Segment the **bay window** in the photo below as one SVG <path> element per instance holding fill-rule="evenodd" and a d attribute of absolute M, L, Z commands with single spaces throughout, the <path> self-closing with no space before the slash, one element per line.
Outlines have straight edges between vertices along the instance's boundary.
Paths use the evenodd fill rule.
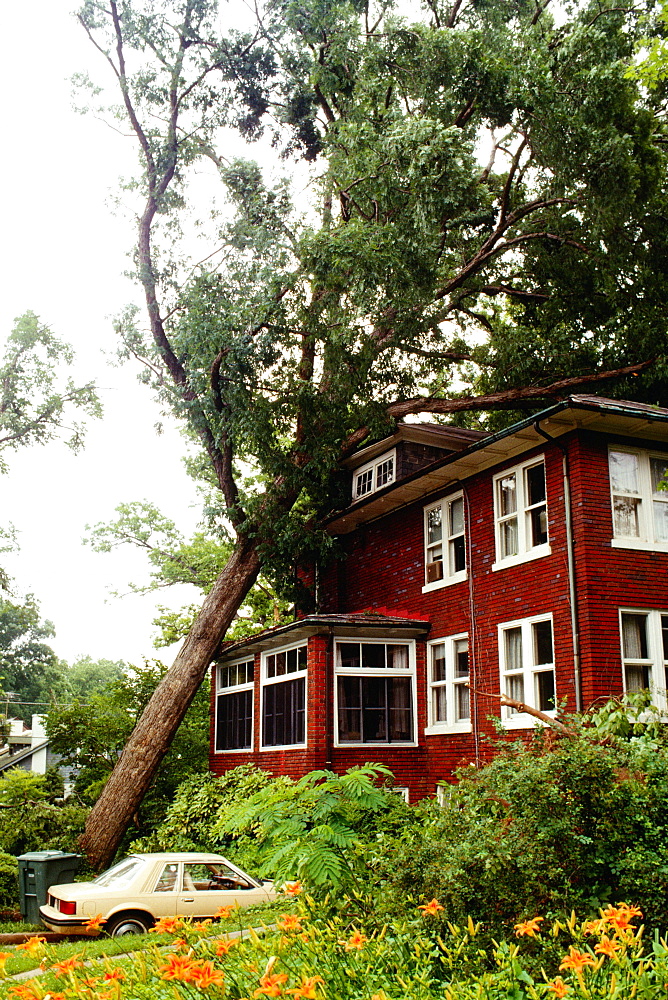
<path fill-rule="evenodd" d="M 415 662 L 414 643 L 350 640 L 337 640 L 335 646 L 337 745 L 414 743 Z"/>
<path fill-rule="evenodd" d="M 263 654 L 261 679 L 262 695 L 262 748 L 306 745 L 306 685 L 307 653 L 306 644 L 295 646 Z"/>

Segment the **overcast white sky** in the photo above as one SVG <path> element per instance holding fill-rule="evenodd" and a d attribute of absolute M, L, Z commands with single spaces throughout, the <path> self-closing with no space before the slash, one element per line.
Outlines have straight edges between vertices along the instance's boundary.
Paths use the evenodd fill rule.
<path fill-rule="evenodd" d="M 157 503 L 187 531 L 197 523 L 197 496 L 181 465 L 182 443 L 172 427 L 161 438 L 152 430 L 160 415 L 131 369 L 108 368 L 102 353 L 114 350 L 111 317 L 139 293 L 122 275 L 133 234 L 126 219 L 115 218 L 107 204 L 120 176 L 132 174 L 135 162 L 131 142 L 97 119 L 78 115 L 71 108 L 71 74 L 83 70 L 98 78 L 103 66 L 70 13 L 77 0 L 33 0 L 29 7 L 8 3 L 2 12 L 5 50 L 0 67 L 3 94 L 4 149 L 0 169 L 3 204 L 3 236 L 0 247 L 0 342 L 10 331 L 14 318 L 31 308 L 63 339 L 75 345 L 81 378 L 97 381 L 105 410 L 104 421 L 90 425 L 85 453 L 75 456 L 59 443 L 9 454 L 10 474 L 0 477 L 0 525 L 12 521 L 19 531 L 21 550 L 17 557 L 2 557 L 20 592 L 33 592 L 56 629 L 53 649 L 68 662 L 83 654 L 135 662 L 154 654 L 151 643 L 154 600 L 150 597 L 109 598 L 108 591 L 147 577 L 144 559 L 131 551 L 99 556 L 80 544 L 85 525 L 110 519 L 118 502 L 145 498 Z M 177 606 L 192 600 L 195 592 L 183 587 L 181 594 L 163 592 L 157 602 Z M 174 652 L 158 654 L 169 663 Z"/>

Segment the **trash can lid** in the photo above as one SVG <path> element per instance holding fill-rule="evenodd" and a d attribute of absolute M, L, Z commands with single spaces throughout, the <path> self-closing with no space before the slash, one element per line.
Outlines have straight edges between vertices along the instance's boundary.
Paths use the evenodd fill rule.
<path fill-rule="evenodd" d="M 44 851 L 27 853 L 19 856 L 17 860 L 42 861 L 46 861 L 58 858 L 80 858 L 81 855 L 54 850 L 48 850 Z"/>

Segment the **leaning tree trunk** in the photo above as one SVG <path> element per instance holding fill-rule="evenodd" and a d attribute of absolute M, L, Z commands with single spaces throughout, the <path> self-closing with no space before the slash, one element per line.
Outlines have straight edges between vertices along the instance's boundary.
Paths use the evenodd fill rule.
<path fill-rule="evenodd" d="M 217 579 L 172 666 L 155 691 L 133 731 L 100 797 L 91 811 L 80 844 L 95 870 L 109 865 L 132 818 L 143 799 L 159 766 L 173 739 L 180 724 L 206 673 L 217 648 L 258 574 L 260 563 L 255 547 L 250 541 L 242 539 Z"/>

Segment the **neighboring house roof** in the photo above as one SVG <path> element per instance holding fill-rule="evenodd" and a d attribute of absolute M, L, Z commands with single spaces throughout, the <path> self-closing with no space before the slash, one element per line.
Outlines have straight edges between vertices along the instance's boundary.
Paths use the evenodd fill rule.
<path fill-rule="evenodd" d="M 558 437 L 576 429 L 593 429 L 619 435 L 665 441 L 668 431 L 668 409 L 630 401 L 614 400 L 588 395 L 573 395 L 550 407 L 494 433 L 485 435 L 461 450 L 437 460 L 426 467 L 354 502 L 344 510 L 334 513 L 325 524 L 330 534 L 347 534 L 359 526 L 444 488 L 458 483 L 478 473 L 545 443 L 546 437 Z M 357 465 L 364 464 L 368 459 L 365 449 L 355 455 Z M 381 452 L 392 439 L 377 443 Z"/>
<path fill-rule="evenodd" d="M 288 642 L 297 642 L 310 636 L 320 634 L 334 634 L 351 636 L 367 636 L 375 631 L 387 637 L 423 638 L 429 630 L 431 622 L 425 617 L 404 617 L 373 612 L 363 612 L 351 614 L 310 615 L 291 623 L 262 631 L 255 636 L 228 644 L 221 649 L 217 659 L 226 660 L 241 654 L 279 647 Z"/>
<path fill-rule="evenodd" d="M 34 746 L 30 746 L 23 750 L 16 753 L 0 757 L 0 773 L 18 765 L 38 752 L 47 747 L 50 741 L 45 739 Z"/>

